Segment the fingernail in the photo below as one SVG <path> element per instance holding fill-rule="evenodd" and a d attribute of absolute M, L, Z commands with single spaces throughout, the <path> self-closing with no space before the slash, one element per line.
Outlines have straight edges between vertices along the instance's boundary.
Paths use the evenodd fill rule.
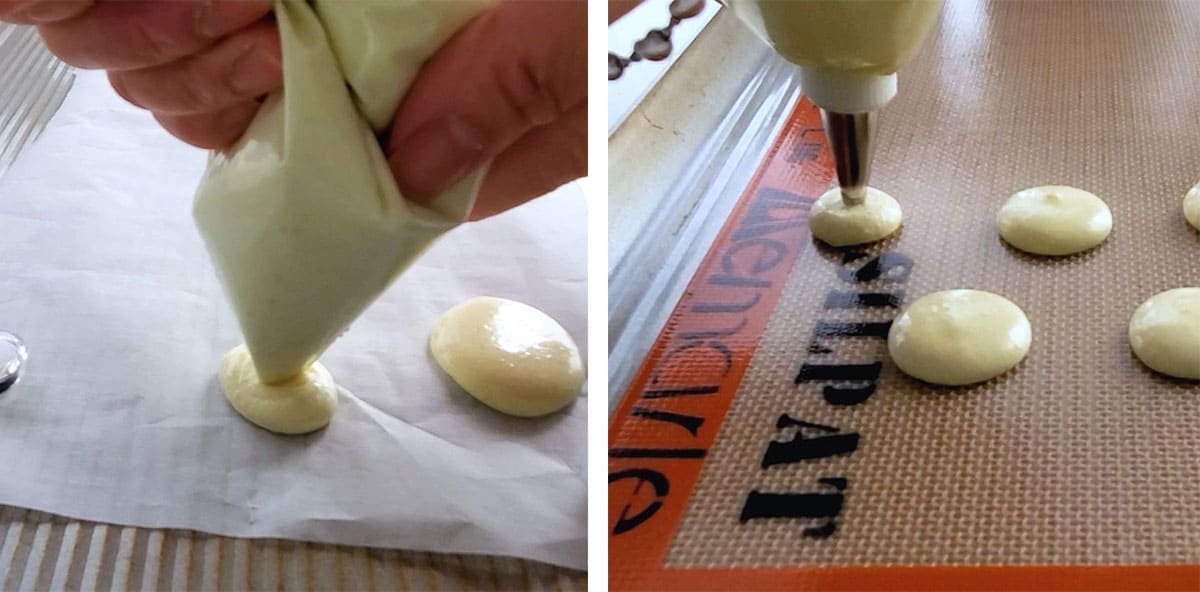
<path fill-rule="evenodd" d="M 481 135 L 459 117 L 450 115 L 425 123 L 396 143 L 388 160 L 404 198 L 419 203 L 430 201 L 451 185 L 482 164 L 485 158 L 484 146 Z"/>
<path fill-rule="evenodd" d="M 197 33 L 206 38 L 217 38 L 222 32 L 213 10 L 212 0 L 199 0 L 193 7 L 194 26 Z"/>
<path fill-rule="evenodd" d="M 228 84 L 238 97 L 251 96 L 256 96 L 274 89 L 282 78 L 282 66 L 273 54 L 255 46 L 251 46 L 248 50 L 243 52 L 230 66 Z"/>
<path fill-rule="evenodd" d="M 50 2 L 40 2 L 32 6 L 25 11 L 24 16 L 34 23 L 43 24 L 57 22 L 74 16 L 86 8 L 86 4 L 78 1 L 70 2 L 48 1 Z"/>
<path fill-rule="evenodd" d="M 193 6 L 193 19 L 195 32 L 204 38 L 217 39 L 247 26 L 268 12 L 271 5 L 270 0 L 239 0 L 235 2 L 222 2 L 218 6 L 215 0 L 191 0 L 196 3 Z"/>

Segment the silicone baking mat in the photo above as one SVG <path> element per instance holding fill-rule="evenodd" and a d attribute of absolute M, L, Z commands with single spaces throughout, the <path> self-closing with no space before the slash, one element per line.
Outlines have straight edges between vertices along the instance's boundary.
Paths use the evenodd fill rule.
<path fill-rule="evenodd" d="M 1127 324 L 1134 309 L 1153 293 L 1200 283 L 1200 235 L 1185 224 L 1181 197 L 1200 177 L 1200 9 L 1188 2 L 1079 3 L 949 2 L 941 23 L 915 62 L 902 71 L 900 95 L 881 116 L 872 184 L 896 196 L 906 213 L 900 234 L 868 248 L 831 249 L 812 242 L 805 223 L 810 204 L 831 184 L 831 163 L 815 106 L 801 100 L 709 251 L 612 419 L 609 461 L 610 584 L 616 589 L 1200 589 L 1200 384 L 1158 376 L 1139 363 L 1129 350 Z M 1000 293 L 1024 308 L 1034 328 L 1033 346 L 1025 361 L 1006 375 L 971 388 L 938 388 L 905 377 L 887 358 L 885 336 L 891 321 L 907 303 L 931 291 L 970 287 Z M 1098 194 L 1114 212 L 1114 233 L 1096 250 L 1064 258 L 1031 257 L 1004 246 L 993 228 L 997 207 L 1018 189 L 1045 184 L 1076 185 Z"/>

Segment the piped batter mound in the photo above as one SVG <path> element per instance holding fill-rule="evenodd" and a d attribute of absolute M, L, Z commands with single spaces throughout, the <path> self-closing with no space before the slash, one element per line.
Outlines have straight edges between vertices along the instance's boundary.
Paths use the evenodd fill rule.
<path fill-rule="evenodd" d="M 1014 367 L 1027 355 L 1031 342 L 1031 325 L 1025 313 L 1015 304 L 1002 296 L 979 290 L 958 289 L 929 294 L 916 300 L 893 322 L 888 335 L 888 348 L 892 359 L 903 372 L 922 381 L 943 385 L 965 385 L 985 381 L 1000 375 Z"/>
<path fill-rule="evenodd" d="M 1184 217 L 1190 225 L 1200 231 L 1200 182 L 1199 182 L 1187 192 L 1183 201 L 1183 207 Z"/>
<path fill-rule="evenodd" d="M 1103 200 L 1091 193 L 1077 188 L 1065 186 L 1041 186 L 1020 191 L 1011 196 L 1000 209 L 997 220 L 1000 235 L 1007 243 L 1020 250 L 1039 255 L 1060 256 L 1074 254 L 1094 248 L 1103 242 L 1111 232 L 1113 222 L 1111 212 Z"/>
<path fill-rule="evenodd" d="M 495 410 L 515 416 L 532 417 L 550 414 L 569 405 L 580 393 L 585 377 L 580 351 L 565 329 L 553 319 L 538 309 L 515 301 L 491 297 L 477 297 L 459 304 L 444 313 L 435 323 L 429 341 L 431 354 L 442 369 L 471 396 Z"/>
<path fill-rule="evenodd" d="M 283 85 L 265 97 L 244 135 L 228 149 L 212 153 L 195 196 L 193 215 L 260 377 L 271 385 L 300 375 L 439 237 L 467 219 L 484 170 L 477 167 L 422 206 L 406 199 L 395 181 L 376 134 L 384 132 L 424 63 L 463 26 L 494 4 L 491 0 L 376 2 L 312 0 L 276 2 L 273 14 L 282 55 Z"/>
<path fill-rule="evenodd" d="M 279 383 L 266 384 L 261 381 L 246 346 L 241 345 L 228 352 L 222 362 L 219 379 L 226 398 L 234 409 L 247 420 L 264 429 L 281 434 L 305 434 L 328 426 L 337 405 L 337 386 L 329 372 L 320 363 L 313 363 L 300 374 Z"/>
<path fill-rule="evenodd" d="M 1129 337 L 1132 350 L 1145 365 L 1158 372 L 1175 377 L 1200 381 L 1200 287 L 1184 287 L 1165 291 L 1152 296 L 1135 310 L 1129 325 Z"/>
<path fill-rule="evenodd" d="M 835 247 L 847 246 L 878 241 L 894 233 L 901 226 L 902 212 L 899 203 L 888 194 L 874 188 L 868 188 L 863 202 L 851 205 L 843 200 L 840 188 L 835 187 L 824 194 L 814 203 L 809 214 L 809 226 L 813 237 Z"/>

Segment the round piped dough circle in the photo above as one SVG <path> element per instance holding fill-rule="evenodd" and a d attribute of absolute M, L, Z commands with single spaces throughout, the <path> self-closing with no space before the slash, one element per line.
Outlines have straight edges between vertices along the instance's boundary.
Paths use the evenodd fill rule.
<path fill-rule="evenodd" d="M 1099 197 L 1081 189 L 1065 186 L 1041 186 L 1020 191 L 1011 196 L 1000 209 L 997 220 L 1000 235 L 1007 243 L 1020 250 L 1039 255 L 1061 256 L 1080 252 L 1093 248 L 1103 242 L 1112 230 L 1112 217 L 1110 209 Z"/>
<path fill-rule="evenodd" d="M 219 374 L 219 380 L 226 398 L 234 409 L 247 420 L 267 430 L 282 434 L 303 434 L 320 429 L 328 425 L 337 406 L 337 386 L 329 372 L 320 363 L 314 363 L 301 374 L 281 383 L 266 385 L 260 380 L 247 347 L 241 345 L 228 352 L 222 362 Z"/>
<path fill-rule="evenodd" d="M 1017 365 L 1027 354 L 1031 341 L 1031 326 L 1024 312 L 1014 303 L 999 295 L 979 290 L 958 289 L 929 294 L 914 301 L 893 323 L 888 336 L 888 348 L 892 359 L 903 372 L 922 381 L 945 385 L 965 385 L 984 381 L 1000 375 Z"/>
<path fill-rule="evenodd" d="M 1184 215 L 1189 224 L 1200 231 L 1200 181 L 1196 185 L 1191 188 L 1185 196 L 1183 204 Z"/>
<path fill-rule="evenodd" d="M 1188 287 L 1164 291 L 1151 297 L 1136 309 L 1130 322 L 1129 337 L 1132 350 L 1145 365 L 1158 372 L 1180 378 L 1200 380 L 1200 287 Z"/>
<path fill-rule="evenodd" d="M 902 220 L 902 213 L 899 203 L 889 195 L 874 188 L 868 188 L 862 204 L 847 205 L 842 198 L 841 189 L 835 187 L 824 194 L 814 203 L 809 214 L 809 227 L 814 237 L 830 245 L 837 247 L 875 242 L 889 236 L 899 228 Z"/>
<path fill-rule="evenodd" d="M 585 377 L 581 356 L 578 348 L 565 329 L 553 319 L 536 308 L 514 301 L 491 297 L 477 297 L 459 304 L 444 313 L 436 322 L 430 335 L 430 351 L 440 367 L 468 393 L 489 407 L 510 415 L 532 417 L 553 413 L 570 404 L 580 393 Z"/>

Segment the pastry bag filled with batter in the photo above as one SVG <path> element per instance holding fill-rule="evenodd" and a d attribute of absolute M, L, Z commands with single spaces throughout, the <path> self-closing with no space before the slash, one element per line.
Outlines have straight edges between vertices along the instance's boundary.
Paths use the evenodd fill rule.
<path fill-rule="evenodd" d="M 406 202 L 398 191 L 375 133 L 383 131 L 423 63 L 462 26 L 488 6 L 489 0 L 280 1 L 275 6 L 283 53 L 284 87 L 267 98 L 245 135 L 228 151 L 213 154 L 195 197 L 194 217 L 220 276 L 262 381 L 275 382 L 287 379 L 307 366 L 440 235 L 464 220 L 472 206 L 482 170 L 466 178 L 423 207 Z"/>

